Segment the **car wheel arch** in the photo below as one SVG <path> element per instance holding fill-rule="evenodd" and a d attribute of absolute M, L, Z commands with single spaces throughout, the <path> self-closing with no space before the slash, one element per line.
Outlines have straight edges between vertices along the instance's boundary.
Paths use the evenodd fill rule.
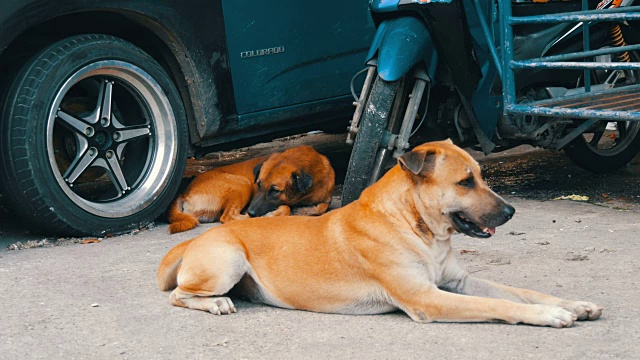
<path fill-rule="evenodd" d="M 93 9 L 57 15 L 38 23 L 36 18 L 31 20 L 31 25 L 14 38 L 0 55 L 0 69 L 5 69 L 9 72 L 48 45 L 63 38 L 88 33 L 101 33 L 118 37 L 137 46 L 154 58 L 167 71 L 179 92 L 186 111 L 190 143 L 193 144 L 199 142 L 207 131 L 207 118 L 223 118 L 216 104 L 208 106 L 202 99 L 212 98 L 218 101 L 218 95 L 214 85 L 205 88 L 197 86 L 200 71 L 192 61 L 191 53 L 179 38 L 166 27 L 150 16 L 129 10 L 119 9 L 97 10 Z M 56 28 L 54 35 L 35 41 L 36 35 L 52 33 L 51 28 Z M 118 27 L 126 29 L 133 28 L 137 31 L 104 31 Z M 60 23 L 81 24 L 60 28 Z M 10 78 L 1 80 L 10 83 Z M 30 48 L 26 48 L 25 44 L 29 44 Z M 114 21 L 119 26 L 114 26 Z"/>

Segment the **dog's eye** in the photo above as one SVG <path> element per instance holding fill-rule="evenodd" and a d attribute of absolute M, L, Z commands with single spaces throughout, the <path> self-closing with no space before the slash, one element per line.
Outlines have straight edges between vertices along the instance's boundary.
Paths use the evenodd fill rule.
<path fill-rule="evenodd" d="M 262 186 L 262 184 L 261 180 L 257 180 L 256 183 L 258 187 L 259 188 L 263 187 Z"/>
<path fill-rule="evenodd" d="M 474 177 L 471 176 L 458 182 L 458 185 L 467 188 L 471 188 L 475 187 L 475 182 Z"/>
<path fill-rule="evenodd" d="M 282 192 L 274 187 L 271 187 L 269 190 L 269 195 L 272 196 L 277 196 Z"/>

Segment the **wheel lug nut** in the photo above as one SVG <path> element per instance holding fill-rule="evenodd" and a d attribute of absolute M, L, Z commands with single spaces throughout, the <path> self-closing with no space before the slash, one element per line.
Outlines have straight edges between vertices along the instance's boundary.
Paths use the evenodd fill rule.
<path fill-rule="evenodd" d="M 113 139 L 117 141 L 117 140 L 121 139 L 119 138 L 121 137 L 119 132 L 117 132 L 113 134 Z"/>
<path fill-rule="evenodd" d="M 94 156 L 96 152 L 97 151 L 93 148 L 89 149 L 88 153 L 90 156 Z"/>
<path fill-rule="evenodd" d="M 107 159 L 111 159 L 113 155 L 113 153 L 111 150 L 106 152 L 106 157 Z"/>
<path fill-rule="evenodd" d="M 94 135 L 94 131 L 93 128 L 89 127 L 87 129 L 86 127 L 85 134 L 90 137 Z"/>

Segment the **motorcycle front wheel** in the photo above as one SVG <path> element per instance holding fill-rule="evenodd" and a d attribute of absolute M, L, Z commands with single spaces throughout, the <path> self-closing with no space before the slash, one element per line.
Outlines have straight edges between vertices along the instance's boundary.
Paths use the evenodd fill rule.
<path fill-rule="evenodd" d="M 388 170 L 392 155 L 392 151 L 384 143 L 385 133 L 397 133 L 407 110 L 407 106 L 413 84 L 412 77 L 406 76 L 398 81 L 388 82 L 376 75 L 367 98 L 364 101 L 359 130 L 355 139 L 343 187 L 342 206 L 346 205 L 358 199 L 364 189 L 378 180 L 384 172 Z"/>

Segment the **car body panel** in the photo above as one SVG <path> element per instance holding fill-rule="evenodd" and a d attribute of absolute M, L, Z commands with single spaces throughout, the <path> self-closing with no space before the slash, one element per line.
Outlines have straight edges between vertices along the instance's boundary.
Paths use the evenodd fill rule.
<path fill-rule="evenodd" d="M 349 94 L 349 81 L 355 72 L 364 66 L 364 58 L 375 31 L 374 25 L 367 11 L 368 0 L 332 0 L 318 4 L 288 0 L 268 2 L 257 2 L 246 0 L 223 0 L 223 6 L 237 110 L 239 115 L 343 96 Z"/>
<path fill-rule="evenodd" d="M 216 134 L 220 128 L 221 120 L 235 112 L 232 102 L 220 98 L 219 93 L 224 92 L 229 93 L 231 89 L 230 78 L 228 71 L 225 37 L 203 36 L 212 33 L 225 34 L 220 1 L 192 0 L 188 2 L 171 0 L 140 0 L 136 1 L 118 0 L 101 1 L 97 0 L 14 0 L 0 5 L 0 51 L 4 50 L 15 38 L 32 27 L 58 17 L 71 16 L 80 16 L 84 14 L 100 12 L 128 17 L 148 30 L 161 39 L 179 64 L 179 71 L 183 77 L 184 85 L 180 87 L 183 92 L 183 102 L 192 104 L 192 124 L 196 134 L 192 134 L 192 142 Z M 117 35 L 129 40 L 127 34 L 119 34 L 118 29 L 103 27 L 92 31 Z"/>
<path fill-rule="evenodd" d="M 340 117 L 347 119 L 352 111 L 349 90 L 349 82 L 354 73 L 364 67 L 364 60 L 375 30 L 367 8 L 367 0 L 333 1 L 318 6 L 287 0 L 265 3 L 256 3 L 243 0 L 182 0 L 4 0 L 0 5 L 0 81 L 6 76 L 2 61 L 3 52 L 17 46 L 15 40 L 29 33 L 29 29 L 51 23 L 44 34 L 34 35 L 51 37 L 52 41 L 75 34 L 72 30 L 74 22 L 94 33 L 104 33 L 122 37 L 149 52 L 147 37 L 136 34 L 137 30 L 109 26 L 110 22 L 93 26 L 83 19 L 98 15 L 124 17 L 159 39 L 176 65 L 171 70 L 183 98 L 189 117 L 192 144 L 204 146 L 221 142 L 212 139 L 218 138 L 230 141 L 268 133 L 264 126 L 277 123 L 280 130 L 301 126 L 300 122 L 319 122 Z M 267 48 L 284 45 L 285 53 L 241 59 L 240 52 Z M 60 19 L 65 29 L 54 23 Z"/>

